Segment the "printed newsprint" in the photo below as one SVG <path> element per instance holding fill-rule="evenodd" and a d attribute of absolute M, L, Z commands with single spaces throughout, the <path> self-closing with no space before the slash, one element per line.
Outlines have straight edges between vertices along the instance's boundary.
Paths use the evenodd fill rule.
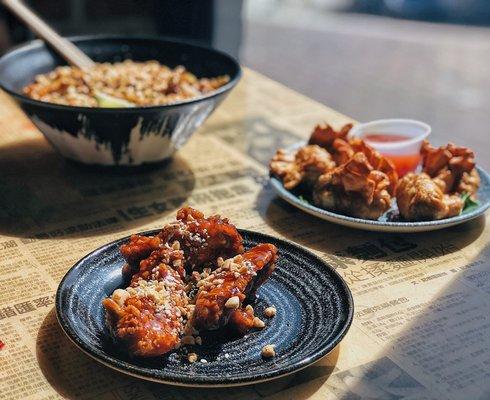
<path fill-rule="evenodd" d="M 483 217 L 461 226 L 436 232 L 404 235 L 371 233 L 344 228 L 311 217 L 278 199 L 269 187 L 267 163 L 276 148 L 304 140 L 317 122 L 326 121 L 337 126 L 347 122 L 347 118 L 247 69 L 242 82 L 205 125 L 166 167 L 136 173 L 100 172 L 65 162 L 49 145 L 6 95 L 0 94 L 0 338 L 4 345 L 0 353 L 0 399 L 97 399 L 112 400 L 135 399 L 387 399 L 490 399 L 490 253 L 488 249 L 489 229 Z M 353 292 L 355 303 L 355 318 L 348 335 L 332 353 L 316 364 L 295 374 L 268 383 L 230 389 L 189 389 L 156 384 L 123 375 L 97 363 L 77 349 L 64 335 L 57 323 L 53 307 L 56 288 L 66 271 L 81 257 L 102 244 L 130 233 L 159 227 L 173 218 L 177 209 L 186 203 L 209 213 L 222 213 L 240 227 L 269 233 L 296 242 L 317 253 L 343 276 Z"/>

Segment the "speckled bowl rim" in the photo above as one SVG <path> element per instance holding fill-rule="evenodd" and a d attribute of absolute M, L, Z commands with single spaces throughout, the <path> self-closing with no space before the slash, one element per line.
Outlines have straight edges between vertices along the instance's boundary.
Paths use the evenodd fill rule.
<path fill-rule="evenodd" d="M 302 201 L 296 196 L 285 188 L 280 180 L 274 176 L 270 176 L 270 181 L 273 188 L 278 195 L 289 203 L 300 209 L 320 218 L 323 216 L 329 217 L 329 221 L 334 222 L 338 219 L 338 223 L 347 222 L 352 227 L 357 226 L 368 231 L 370 227 L 379 227 L 400 229 L 407 228 L 407 230 L 418 228 L 422 231 L 424 227 L 429 228 L 438 227 L 442 228 L 447 226 L 451 226 L 465 222 L 484 214 L 486 210 L 490 207 L 490 199 L 482 203 L 472 211 L 453 217 L 440 220 L 411 222 L 396 222 L 372 220 L 363 219 L 340 214 L 320 208 Z M 484 186 L 486 187 L 490 186 L 490 177 L 488 173 L 480 167 L 476 166 L 478 172 L 480 176 L 481 182 L 480 188 Z M 287 148 L 286 151 L 293 151 L 306 143 L 297 143 Z"/>
<path fill-rule="evenodd" d="M 91 252 L 81 259 L 65 274 L 58 287 L 56 294 L 55 306 L 57 319 L 64 333 L 80 350 L 97 361 L 111 368 L 132 376 L 146 380 L 178 386 L 195 387 L 224 387 L 249 385 L 267 381 L 288 375 L 308 367 L 328 354 L 336 347 L 345 336 L 352 323 L 354 311 L 354 301 L 350 290 L 347 284 L 340 275 L 329 264 L 307 249 L 287 240 L 280 239 L 266 234 L 243 229 L 237 229 L 242 234 L 248 235 L 260 242 L 279 243 L 291 248 L 296 252 L 302 253 L 314 259 L 318 265 L 322 265 L 326 268 L 338 287 L 344 292 L 341 298 L 344 302 L 343 306 L 348 310 L 345 322 L 337 328 L 337 332 L 332 333 L 333 338 L 321 344 L 314 354 L 290 365 L 260 374 L 248 374 L 244 372 L 242 376 L 223 378 L 210 378 L 202 375 L 191 378 L 183 377 L 178 374 L 163 372 L 159 374 L 152 373 L 146 369 L 131 364 L 95 350 L 78 336 L 76 330 L 71 325 L 63 310 L 62 301 L 62 289 L 70 274 L 75 273 L 77 268 L 81 266 L 85 261 L 96 256 L 110 247 L 127 241 L 130 236 L 115 240 L 102 246 Z M 138 233 L 142 235 L 156 235 L 161 229 L 156 229 Z"/>
<path fill-rule="evenodd" d="M 142 107 L 141 106 L 131 107 L 116 107 L 112 108 L 96 107 L 72 106 L 35 100 L 23 94 L 9 88 L 0 80 L 0 88 L 16 99 L 37 106 L 69 111 L 86 112 L 96 112 L 113 114 L 116 113 L 140 113 L 146 111 L 158 111 L 164 109 L 169 109 L 189 105 L 216 97 L 231 90 L 239 81 L 242 75 L 241 67 L 237 60 L 230 55 L 222 51 L 210 47 L 198 45 L 181 41 L 164 39 L 154 36 L 137 35 L 133 36 L 129 35 L 102 35 L 81 35 L 65 37 L 69 40 L 72 41 L 123 40 L 158 41 L 187 47 L 191 47 L 216 53 L 228 59 L 235 67 L 237 71 L 236 76 L 230 76 L 230 81 L 217 89 L 205 95 L 196 97 L 167 104 Z M 9 58 L 14 57 L 19 53 L 28 52 L 41 47 L 45 46 L 44 40 L 36 39 L 19 45 L 10 50 L 0 57 L 0 64 L 9 62 Z"/>

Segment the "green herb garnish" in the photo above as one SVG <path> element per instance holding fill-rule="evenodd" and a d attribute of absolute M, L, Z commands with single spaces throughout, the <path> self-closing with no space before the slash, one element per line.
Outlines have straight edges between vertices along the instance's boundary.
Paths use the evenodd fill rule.
<path fill-rule="evenodd" d="M 463 199 L 464 204 L 462 212 L 467 212 L 472 210 L 479 206 L 479 202 L 472 199 L 470 194 L 468 193 L 462 193 L 461 196 L 462 201 Z"/>
<path fill-rule="evenodd" d="M 300 201 L 301 201 L 307 204 L 311 204 L 310 203 L 306 198 L 303 197 L 305 196 L 299 195 L 298 197 Z"/>

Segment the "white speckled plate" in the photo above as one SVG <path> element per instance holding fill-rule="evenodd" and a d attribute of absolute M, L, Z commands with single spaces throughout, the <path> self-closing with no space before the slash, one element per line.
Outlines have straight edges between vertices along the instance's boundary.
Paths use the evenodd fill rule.
<path fill-rule="evenodd" d="M 414 222 L 402 221 L 389 221 L 387 215 L 397 211 L 396 204 L 386 213 L 377 220 L 370 220 L 353 217 L 322 209 L 304 200 L 300 199 L 296 194 L 285 189 L 281 181 L 275 177 L 270 178 L 271 184 L 273 188 L 280 197 L 296 207 L 310 214 L 327 221 L 338 224 L 354 228 L 372 231 L 395 232 L 416 232 L 436 230 L 445 228 L 463 223 L 484 214 L 486 210 L 490 207 L 490 177 L 482 168 L 477 167 L 481 180 L 481 184 L 478 193 L 478 206 L 466 211 L 457 216 L 440 220 Z M 296 149 L 299 145 L 293 145 L 290 150 Z"/>

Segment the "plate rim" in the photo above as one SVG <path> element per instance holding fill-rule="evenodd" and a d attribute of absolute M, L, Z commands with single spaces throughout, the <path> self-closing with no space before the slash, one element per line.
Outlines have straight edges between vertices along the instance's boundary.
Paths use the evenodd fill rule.
<path fill-rule="evenodd" d="M 480 205 L 475 209 L 467 213 L 452 217 L 439 220 L 423 221 L 402 221 L 404 222 L 371 220 L 359 218 L 337 213 L 317 207 L 311 204 L 303 202 L 295 195 L 290 191 L 284 188 L 283 184 L 275 175 L 269 175 L 269 180 L 274 191 L 284 200 L 296 207 L 318 218 L 324 219 L 328 216 L 330 222 L 352 227 L 368 230 L 379 230 L 384 228 L 390 231 L 400 230 L 401 231 L 440 229 L 465 222 L 484 214 L 487 209 L 490 208 L 490 200 Z M 476 168 L 481 178 L 487 182 L 490 182 L 490 175 L 481 167 L 476 164 Z M 285 151 L 291 151 L 305 144 L 304 142 L 299 142 L 286 148 Z"/>
<path fill-rule="evenodd" d="M 150 381 L 177 386 L 190 387 L 227 387 L 251 385 L 283 377 L 299 371 L 315 363 L 330 353 L 342 340 L 350 329 L 354 314 L 354 300 L 350 288 L 338 272 L 327 262 L 308 249 L 293 242 L 266 234 L 246 229 L 237 229 L 240 233 L 254 237 L 258 237 L 260 241 L 281 242 L 295 250 L 304 253 L 313 258 L 321 265 L 328 269 L 331 276 L 340 286 L 344 294 L 342 298 L 345 302 L 347 313 L 345 321 L 339 328 L 333 339 L 321 346 L 312 356 L 304 358 L 295 363 L 272 372 L 261 373 L 262 378 L 257 379 L 257 376 L 222 378 L 208 378 L 204 374 L 192 377 L 180 377 L 176 374 L 169 377 L 163 373 L 160 378 L 150 375 L 150 372 L 138 371 L 139 367 L 129 364 L 129 369 L 120 364 L 126 362 L 111 356 L 98 354 L 76 334 L 76 330 L 69 323 L 70 319 L 65 316 L 62 305 L 62 293 L 64 285 L 71 274 L 85 262 L 110 247 L 129 239 L 131 235 L 114 240 L 99 247 L 85 255 L 72 266 L 65 274 L 59 284 L 56 293 L 55 302 L 56 318 L 63 332 L 75 346 L 95 360 L 108 367 L 128 375 Z M 143 235 L 155 235 L 162 229 L 153 229 L 137 233 Z"/>

